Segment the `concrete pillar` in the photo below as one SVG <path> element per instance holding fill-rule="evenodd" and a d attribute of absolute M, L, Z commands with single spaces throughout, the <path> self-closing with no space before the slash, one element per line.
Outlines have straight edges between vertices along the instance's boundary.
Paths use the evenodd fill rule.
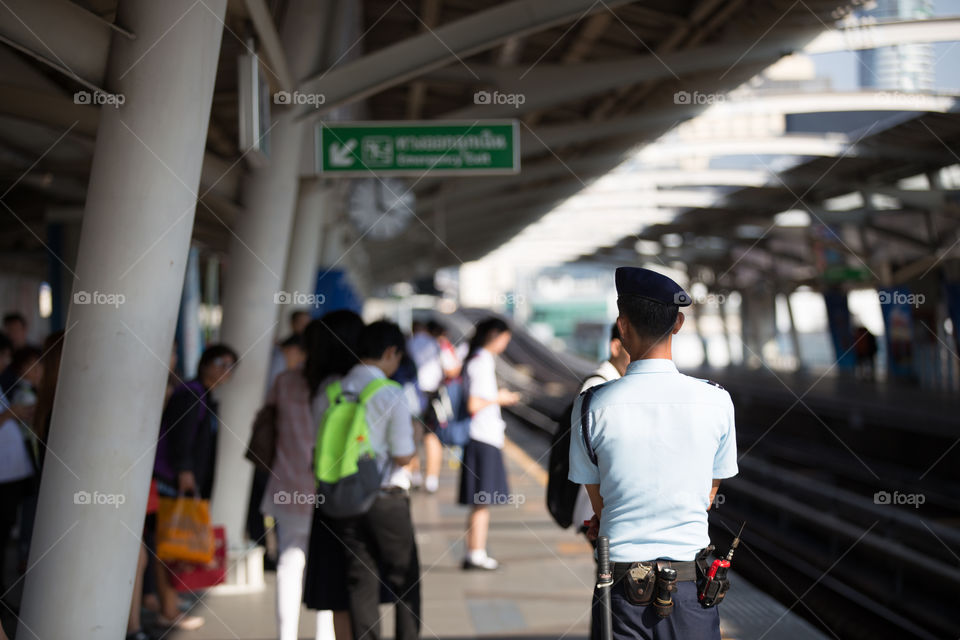
<path fill-rule="evenodd" d="M 301 180 L 293 230 L 291 236 L 283 290 L 290 293 L 296 292 L 314 294 L 316 285 L 323 226 L 326 213 L 329 209 L 332 189 L 323 185 L 321 180 L 316 178 L 306 178 Z M 278 328 L 281 332 L 286 330 L 285 317 L 281 317 Z M 309 308 L 310 313 L 316 313 L 316 308 Z"/>
<path fill-rule="evenodd" d="M 245 214 L 238 220 L 231 242 L 224 295 L 221 340 L 238 351 L 240 358 L 231 383 L 221 394 L 220 426 L 214 487 L 211 502 L 213 520 L 225 526 L 228 544 L 235 549 L 243 546 L 246 514 L 253 467 L 243 456 L 249 437 L 253 418 L 262 401 L 279 311 L 273 296 L 282 291 L 300 172 L 301 144 L 311 137 L 312 128 L 307 122 L 295 122 L 291 108 L 281 109 L 275 107 L 270 144 L 269 164 L 248 173 L 244 195 Z M 314 71 L 321 47 L 323 4 L 307 0 L 291 0 L 281 34 L 291 71 L 298 81 Z"/>
<path fill-rule="evenodd" d="M 17 637 L 95 639 L 124 637 L 161 413 L 167 360 L 173 336 L 191 233 L 227 0 L 208 0 L 205 6 L 194 6 L 191 0 L 123 0 L 118 7 L 118 23 L 138 34 L 135 40 L 114 34 L 107 77 L 107 88 L 126 97 L 122 107 L 102 107 L 80 239 L 73 302 L 68 313 L 66 334 Z"/>
<path fill-rule="evenodd" d="M 791 292 L 785 290 L 784 295 L 789 321 L 789 327 L 791 342 L 796 362 L 796 370 L 801 371 L 805 370 L 805 366 L 800 343 L 799 334 L 796 324 L 795 317 L 791 300 Z"/>

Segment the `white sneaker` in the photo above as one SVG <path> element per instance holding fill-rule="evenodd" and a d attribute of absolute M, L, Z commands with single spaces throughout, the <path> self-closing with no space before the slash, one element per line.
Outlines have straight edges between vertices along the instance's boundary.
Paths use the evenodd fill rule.
<path fill-rule="evenodd" d="M 424 479 L 422 474 L 420 471 L 416 471 L 410 474 L 410 482 L 412 488 L 421 488 L 424 483 Z"/>
<path fill-rule="evenodd" d="M 438 490 L 439 482 L 439 477 L 432 475 L 426 477 L 424 483 L 424 489 L 429 493 L 434 493 Z"/>
<path fill-rule="evenodd" d="M 462 569 L 467 570 L 482 570 L 491 571 L 496 570 L 499 566 L 499 562 L 493 558 L 487 555 L 485 551 L 476 552 L 471 550 L 464 559 L 462 565 Z"/>

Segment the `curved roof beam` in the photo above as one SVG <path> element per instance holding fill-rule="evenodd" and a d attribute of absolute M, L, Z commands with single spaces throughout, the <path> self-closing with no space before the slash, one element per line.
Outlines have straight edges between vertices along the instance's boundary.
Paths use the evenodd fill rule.
<path fill-rule="evenodd" d="M 132 39 L 133 35 L 103 20 L 72 2 L 65 0 L 6 0 L 0 4 L 0 41 L 21 51 L 91 89 L 99 90 L 103 83 L 112 32 L 117 31 Z"/>
<path fill-rule="evenodd" d="M 320 108 L 301 107 L 296 113 L 300 119 L 313 119 L 335 108 L 401 84 L 452 62 L 459 61 L 469 75 L 477 77 L 461 59 L 501 44 L 511 38 L 537 32 L 600 11 L 607 11 L 619 5 L 627 4 L 630 0 L 609 0 L 599 3 L 595 0 L 515 0 L 506 4 L 482 11 L 386 47 L 304 81 L 298 89 L 305 93 L 323 93 L 326 103 Z"/>
<path fill-rule="evenodd" d="M 442 117 L 465 119 L 475 118 L 510 117 L 595 95 L 624 85 L 667 78 L 675 78 L 722 69 L 724 78 L 737 67 L 761 63 L 771 63 L 783 56 L 800 50 L 818 33 L 822 25 L 818 24 L 818 28 L 810 27 L 785 32 L 776 38 L 764 39 L 751 46 L 747 43 L 712 45 L 658 55 L 641 55 L 610 61 L 592 62 L 569 65 L 557 64 L 540 64 L 531 68 L 509 67 L 505 68 L 475 67 L 503 93 L 523 94 L 525 101 L 522 105 L 474 105 L 447 113 Z"/>
<path fill-rule="evenodd" d="M 859 50 L 898 45 L 957 41 L 960 33 L 960 18 L 943 18 L 858 25 L 846 28 L 825 30 L 808 44 L 804 52 L 810 54 L 826 53 L 840 51 Z"/>

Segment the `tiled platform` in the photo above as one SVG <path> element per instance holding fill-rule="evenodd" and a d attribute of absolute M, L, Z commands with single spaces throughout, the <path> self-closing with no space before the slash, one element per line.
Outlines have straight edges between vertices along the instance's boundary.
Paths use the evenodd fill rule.
<path fill-rule="evenodd" d="M 447 463 L 437 495 L 414 494 L 413 506 L 421 557 L 423 580 L 423 639 L 441 640 L 488 637 L 536 640 L 585 640 L 589 623 L 588 605 L 595 575 L 589 545 L 574 533 L 557 528 L 546 513 L 543 502 L 545 474 L 537 461 L 546 448 L 541 439 L 527 435 L 519 427 L 510 429 L 513 441 L 506 451 L 511 487 L 516 504 L 499 507 L 493 514 L 489 551 L 503 563 L 502 569 L 491 574 L 460 571 L 466 510 L 454 504 L 457 472 Z M 275 638 L 272 574 L 266 591 L 249 595 L 209 594 L 195 610 L 207 620 L 206 626 L 197 631 L 167 635 L 174 640 L 246 640 Z M 735 594 L 720 608 L 724 638 L 749 639 L 820 639 L 822 635 L 801 619 L 738 578 Z M 313 638 L 314 616 L 305 615 L 301 622 L 301 638 Z M 392 612 L 384 608 L 384 631 L 391 634 Z"/>

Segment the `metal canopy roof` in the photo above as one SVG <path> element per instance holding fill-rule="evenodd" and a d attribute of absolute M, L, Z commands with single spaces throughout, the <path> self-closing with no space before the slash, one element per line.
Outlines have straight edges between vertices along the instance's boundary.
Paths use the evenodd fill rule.
<path fill-rule="evenodd" d="M 290 78 L 278 27 L 296 5 L 284 0 L 231 0 L 228 6 L 193 239 L 203 247 L 226 255 L 231 224 L 244 213 L 240 198 L 245 162 L 238 149 L 237 59 L 254 40 L 274 90 L 295 88 L 321 90 L 329 99 L 321 109 L 304 111 L 303 118 L 324 119 L 336 107 L 348 107 L 354 116 L 371 119 L 521 118 L 523 169 L 518 176 L 446 179 L 427 176 L 409 183 L 417 197 L 415 218 L 399 237 L 377 242 L 349 223 L 344 210 L 327 223 L 338 228 L 351 250 L 343 262 L 371 285 L 432 274 L 435 268 L 481 257 L 621 161 L 631 149 L 653 139 L 707 105 L 676 104 L 676 91 L 721 92 L 734 88 L 783 55 L 799 49 L 859 3 L 836 0 L 731 0 L 604 2 L 573 0 L 495 2 L 488 0 L 378 0 L 329 2 L 329 32 L 318 34 L 325 42 L 324 73 L 309 79 Z M 46 222 L 81 217 L 100 107 L 73 102 L 75 91 L 101 86 L 111 37 L 122 30 L 114 24 L 116 0 L 8 0 L 0 18 L 0 148 L 2 203 L 1 266 L 40 274 L 46 271 Z M 474 93 L 481 89 L 523 93 L 526 102 L 518 107 L 474 104 Z"/>
<path fill-rule="evenodd" d="M 637 260 L 686 262 L 689 274 L 721 289 L 737 289 L 775 280 L 785 285 L 812 284 L 819 281 L 816 251 L 818 240 L 847 256 L 847 263 L 864 273 L 866 284 L 893 285 L 923 274 L 957 244 L 960 230 L 960 191 L 939 184 L 939 170 L 960 163 L 955 150 L 960 146 L 960 112 L 920 114 L 902 114 L 872 125 L 852 136 L 857 143 L 837 157 L 815 157 L 777 174 L 779 184 L 740 188 L 712 207 L 687 208 L 669 224 L 653 224 L 636 235 L 628 234 L 616 244 L 580 258 L 585 262 Z M 774 216 L 787 211 L 802 211 L 808 215 L 812 228 L 778 225 Z M 898 182 L 917 176 L 926 176 L 926 189 L 904 189 Z M 851 207 L 827 207 L 827 201 L 850 195 L 859 202 Z M 645 242 L 663 243 L 664 249 L 656 255 L 644 253 Z M 869 152 L 878 149 L 900 149 L 899 155 Z"/>

